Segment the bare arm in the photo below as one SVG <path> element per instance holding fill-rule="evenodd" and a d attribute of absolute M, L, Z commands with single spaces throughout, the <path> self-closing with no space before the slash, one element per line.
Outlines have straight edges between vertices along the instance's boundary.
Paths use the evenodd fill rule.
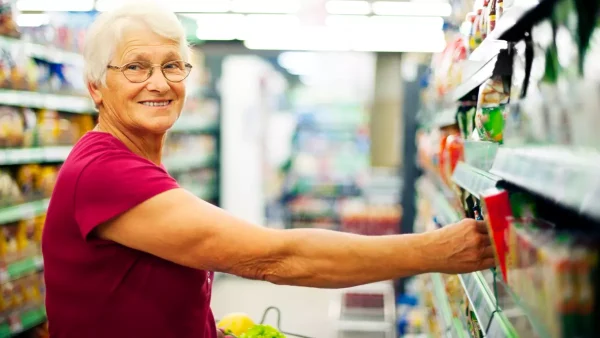
<path fill-rule="evenodd" d="M 279 284 L 319 287 L 345 287 L 432 271 L 459 272 L 478 270 L 490 266 L 493 262 L 491 247 L 484 230 L 474 222 L 424 234 L 370 237 L 320 230 L 275 230 L 254 225 L 234 217 L 224 211 L 201 200 L 182 189 L 174 189 L 155 196 L 96 229 L 96 235 L 132 248 L 144 251 L 175 263 L 195 268 L 230 273 L 247 278 L 267 280 Z"/>

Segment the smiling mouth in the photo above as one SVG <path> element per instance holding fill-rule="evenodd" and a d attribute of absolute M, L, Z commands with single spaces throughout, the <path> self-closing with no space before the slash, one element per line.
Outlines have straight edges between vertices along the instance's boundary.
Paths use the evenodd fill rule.
<path fill-rule="evenodd" d="M 150 107 L 165 107 L 170 105 L 173 101 L 171 100 L 166 100 L 164 101 L 143 101 L 139 103 L 141 104 Z"/>

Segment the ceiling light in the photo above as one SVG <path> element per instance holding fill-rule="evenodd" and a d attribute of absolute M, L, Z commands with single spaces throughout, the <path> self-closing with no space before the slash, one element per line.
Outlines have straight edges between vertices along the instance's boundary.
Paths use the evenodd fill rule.
<path fill-rule="evenodd" d="M 56 0 L 52 1 L 48 0 L 18 0 L 16 4 L 17 11 L 71 11 L 75 12 L 84 11 L 90 11 L 94 9 L 94 0 L 61 0 L 63 1 Z"/>
<path fill-rule="evenodd" d="M 365 15 L 371 13 L 371 7 L 369 2 L 360 0 L 331 0 L 326 2 L 325 6 L 328 13 L 332 14 L 355 15 Z"/>
<path fill-rule="evenodd" d="M 178 12 L 183 13 L 187 12 L 191 13 L 195 12 L 200 13 L 225 13 L 231 11 L 231 2 L 227 0 L 197 0 L 193 1 L 187 0 L 168 0 L 167 4 L 173 12 Z"/>
<path fill-rule="evenodd" d="M 284 14 L 297 13 L 300 8 L 300 0 L 232 0 L 232 11 L 238 13 L 261 13 Z"/>
<path fill-rule="evenodd" d="M 380 15 L 416 16 L 438 16 L 445 17 L 450 16 L 452 12 L 452 8 L 450 4 L 446 2 L 416 2 L 394 1 L 377 1 L 372 4 L 373 13 Z"/>
<path fill-rule="evenodd" d="M 186 16 L 196 19 L 197 27 L 196 36 L 202 40 L 232 40 L 239 39 L 240 32 L 243 32 L 246 26 L 245 16 L 241 14 L 191 14 Z"/>
<path fill-rule="evenodd" d="M 332 27 L 341 27 L 356 26 L 365 25 L 369 23 L 369 17 L 362 15 L 328 15 L 325 20 L 325 25 Z"/>
<path fill-rule="evenodd" d="M 19 14 L 16 18 L 16 22 L 18 26 L 23 27 L 37 27 L 49 24 L 50 18 L 48 14 Z"/>

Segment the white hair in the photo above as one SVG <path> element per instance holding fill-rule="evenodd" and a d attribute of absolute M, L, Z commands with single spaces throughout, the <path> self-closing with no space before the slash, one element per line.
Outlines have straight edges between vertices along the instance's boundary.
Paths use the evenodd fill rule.
<path fill-rule="evenodd" d="M 159 36 L 175 41 L 180 45 L 180 51 L 184 61 L 189 62 L 191 52 L 186 40 L 185 30 L 175 14 L 171 11 L 152 1 L 136 2 L 130 2 L 120 8 L 102 13 L 89 28 L 85 42 L 83 55 L 85 63 L 84 72 L 86 83 L 90 83 L 105 86 L 107 67 L 114 56 L 115 51 L 125 30 L 135 25 L 143 24 Z"/>

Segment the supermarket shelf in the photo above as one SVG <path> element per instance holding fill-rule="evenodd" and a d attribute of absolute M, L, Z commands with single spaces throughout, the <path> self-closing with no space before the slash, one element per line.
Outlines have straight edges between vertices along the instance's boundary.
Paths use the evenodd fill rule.
<path fill-rule="evenodd" d="M 487 190 L 495 187 L 500 180 L 500 178 L 494 175 L 471 166 L 463 162 L 460 162 L 455 169 L 453 176 L 453 181 L 461 187 L 469 192 L 477 198 L 480 198 L 481 194 Z"/>
<path fill-rule="evenodd" d="M 454 108 L 444 109 L 440 114 L 436 115 L 433 125 L 438 127 L 442 127 L 451 126 L 457 124 L 456 114 L 458 109 Z"/>
<path fill-rule="evenodd" d="M 489 171 L 492 167 L 498 150 L 500 146 L 498 143 L 485 141 L 475 141 L 465 140 L 464 143 L 464 161 L 471 166 L 484 171 Z"/>
<path fill-rule="evenodd" d="M 577 151 L 561 147 L 550 146 L 546 147 L 508 148 L 501 148 L 497 154 L 491 172 L 507 182 L 515 185 L 567 207 L 596 220 L 600 220 L 600 210 L 597 206 L 597 201 L 600 196 L 600 179 L 598 175 L 600 171 L 600 153 L 593 151 L 581 150 Z"/>
<path fill-rule="evenodd" d="M 443 226 L 460 221 L 460 214 L 452 206 L 448 201 L 447 197 L 443 194 L 429 178 L 424 177 L 418 181 L 419 191 L 421 191 L 426 199 L 430 201 L 434 209 L 436 220 L 436 222 Z"/>
<path fill-rule="evenodd" d="M 529 30 L 543 19 L 550 16 L 554 7 L 558 0 L 516 0 L 513 5 L 506 9 L 502 16 L 498 21 L 494 30 L 470 56 L 468 61 L 464 61 L 463 72 L 464 81 L 448 95 L 451 101 L 457 101 L 462 99 L 489 78 L 495 75 L 510 75 L 510 58 L 507 41 L 514 42 L 521 40 Z"/>
<path fill-rule="evenodd" d="M 8 37 L 0 36 L 0 46 L 9 46 L 15 48 L 19 48 L 27 56 L 55 63 L 74 65 L 83 65 L 84 61 L 82 55 L 74 52 L 70 52 L 50 46 L 28 42 L 18 39 Z"/>
<path fill-rule="evenodd" d="M 498 310 L 495 303 L 495 297 L 487 285 L 481 272 L 459 275 L 459 278 L 469 301 L 471 308 L 474 311 L 481 330 L 486 337 L 516 337 L 516 332 L 510 323 L 499 308 Z"/>
<path fill-rule="evenodd" d="M 200 156 L 180 155 L 172 156 L 164 159 L 163 163 L 167 169 L 171 172 L 181 172 L 208 167 L 213 165 L 217 162 L 214 156 Z"/>
<path fill-rule="evenodd" d="M 9 281 L 15 280 L 23 276 L 28 275 L 34 272 L 41 270 L 43 267 L 43 261 L 42 256 L 38 255 L 26 258 L 7 265 L 8 266 L 0 268 L 0 283 L 5 283 Z"/>
<path fill-rule="evenodd" d="M 26 203 L 18 205 L 7 207 L 0 209 L 0 224 L 4 224 L 14 222 L 27 218 L 36 216 L 46 212 L 49 204 L 49 199 L 42 200 Z"/>
<path fill-rule="evenodd" d="M 26 91 L 10 90 L 2 89 L 0 92 L 0 104 L 4 105 L 55 110 L 64 112 L 79 113 L 95 113 L 95 107 L 93 103 L 89 98 L 82 96 L 50 94 Z"/>
<path fill-rule="evenodd" d="M 11 165 L 33 163 L 63 162 L 68 156 L 73 146 L 58 146 L 54 147 L 32 148 L 6 149 L 0 150 L 0 165 Z"/>
<path fill-rule="evenodd" d="M 38 325 L 43 323 L 46 319 L 46 315 L 45 308 L 41 306 L 34 309 L 24 312 L 17 317 L 12 319 L 8 322 L 0 325 L 0 338 L 8 338 L 17 335 Z"/>
<path fill-rule="evenodd" d="M 503 281 L 501 277 L 496 277 L 495 279 L 498 284 L 505 292 L 509 294 L 516 307 L 520 309 L 525 315 L 534 329 L 538 337 L 545 338 L 551 337 L 548 330 L 530 310 L 517 294 L 516 295 L 508 285 Z"/>
<path fill-rule="evenodd" d="M 501 18 L 497 23 L 494 31 L 492 33 L 490 37 L 513 42 L 518 41 L 523 38 L 524 34 L 537 24 L 542 20 L 551 16 L 553 8 L 558 2 L 558 0 L 516 0 L 514 4 L 506 9 Z"/>
<path fill-rule="evenodd" d="M 440 274 L 434 272 L 431 277 L 433 283 L 435 300 L 437 309 L 440 313 L 441 318 L 440 318 L 443 325 L 444 331 L 446 337 L 451 337 L 466 338 L 466 327 L 465 329 L 459 319 L 453 318 L 452 312 L 450 308 L 449 301 L 445 289 L 444 283 Z"/>
<path fill-rule="evenodd" d="M 492 55 L 490 59 L 486 61 L 465 61 L 466 67 L 465 65 L 466 80 L 456 87 L 450 94 L 450 101 L 458 101 L 466 97 L 484 82 L 493 76 L 502 75 L 510 75 L 511 59 L 508 50 L 502 48 L 497 54 L 480 52 L 481 54 Z M 497 48 L 494 44 L 494 50 Z M 487 44 L 481 46 L 487 46 Z"/>

